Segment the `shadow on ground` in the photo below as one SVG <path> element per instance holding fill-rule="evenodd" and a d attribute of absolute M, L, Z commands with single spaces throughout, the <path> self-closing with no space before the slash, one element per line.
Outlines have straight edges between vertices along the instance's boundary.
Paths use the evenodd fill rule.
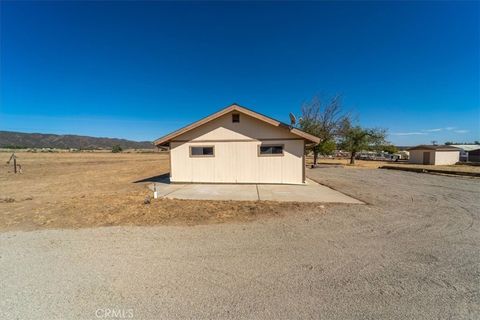
<path fill-rule="evenodd" d="M 169 179 L 170 173 L 168 172 L 160 175 L 150 177 L 135 181 L 132 183 L 142 183 L 147 182 L 154 183 L 152 182 L 163 183 L 170 183 Z"/>

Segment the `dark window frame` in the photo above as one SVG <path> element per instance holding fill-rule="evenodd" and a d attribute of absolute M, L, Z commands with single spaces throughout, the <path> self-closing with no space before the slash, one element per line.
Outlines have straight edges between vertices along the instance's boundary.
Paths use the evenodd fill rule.
<path fill-rule="evenodd" d="M 261 157 L 269 157 L 284 156 L 284 144 L 261 144 L 259 145 L 258 146 L 258 150 L 257 148 L 258 156 Z M 281 153 L 262 153 L 261 150 L 262 147 L 281 147 Z"/>
<path fill-rule="evenodd" d="M 240 114 L 236 113 L 232 114 L 232 123 L 240 123 Z"/>
<path fill-rule="evenodd" d="M 200 158 L 207 157 L 215 157 L 215 146 L 213 145 L 190 145 L 189 148 L 189 155 L 191 158 L 195 158 L 200 157 Z M 192 149 L 195 148 L 212 148 L 212 154 L 207 154 L 195 155 L 192 153 Z"/>

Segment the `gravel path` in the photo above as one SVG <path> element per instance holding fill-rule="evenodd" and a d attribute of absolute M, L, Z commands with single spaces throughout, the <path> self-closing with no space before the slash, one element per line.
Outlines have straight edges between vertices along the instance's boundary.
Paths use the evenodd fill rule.
<path fill-rule="evenodd" d="M 73 230 L 46 230 L 31 232 L 9 232 L 0 234 L 0 319 L 106 319 L 107 310 L 124 311 L 108 318 L 157 319 L 193 318 L 198 319 L 281 319 L 304 318 L 343 319 L 474 319 L 480 318 L 480 202 L 480 180 L 474 179 L 390 171 L 361 169 L 322 168 L 308 171 L 308 176 L 329 186 L 364 201 L 370 205 L 330 205 L 325 208 L 326 213 L 310 212 L 279 218 L 260 219 L 250 223 L 208 225 L 189 227 L 119 227 Z"/>

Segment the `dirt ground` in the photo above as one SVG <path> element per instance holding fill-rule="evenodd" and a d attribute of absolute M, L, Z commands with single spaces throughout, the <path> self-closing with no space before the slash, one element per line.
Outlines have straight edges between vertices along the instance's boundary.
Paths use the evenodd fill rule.
<path fill-rule="evenodd" d="M 263 216 L 276 216 L 291 212 L 301 211 L 307 208 L 323 210 L 320 204 L 261 202 L 244 202 L 224 201 L 220 202 L 160 199 L 152 200 L 150 204 L 144 204 L 145 198 L 151 194 L 145 186 L 169 171 L 168 153 L 34 153 L 22 152 L 17 154 L 18 163 L 22 165 L 23 174 L 13 174 L 12 167 L 5 164 L 11 153 L 0 153 L 0 231 L 15 230 L 30 230 L 50 228 L 79 228 L 101 226 L 173 224 L 185 224 L 189 225 L 230 221 L 247 221 Z"/>
<path fill-rule="evenodd" d="M 480 179 L 426 174 L 388 170 L 372 170 L 325 166 L 306 171 L 308 177 L 365 201 L 368 205 L 332 205 L 320 210 L 314 208 L 286 211 L 279 217 L 219 224 L 152 226 L 133 226 L 0 232 L 0 319 L 97 319 L 96 312 L 108 308 L 133 311 L 133 319 L 376 319 L 480 319 L 480 313 Z M 122 173 L 128 190 L 135 173 Z M 135 165 L 128 165 L 125 170 L 134 170 Z M 156 159 L 150 165 L 154 171 Z"/>
<path fill-rule="evenodd" d="M 375 169 L 386 165 L 391 166 L 405 167 L 409 168 L 432 169 L 443 170 L 447 171 L 460 172 L 473 172 L 480 173 L 480 166 L 464 165 L 427 165 L 409 164 L 411 163 L 400 161 L 402 162 L 385 161 L 355 160 L 355 165 L 351 166 L 349 163 L 349 159 L 319 159 L 318 162 L 319 165 L 333 165 L 342 166 L 346 168 L 356 168 Z M 313 163 L 313 158 L 307 158 L 307 163 Z"/>
<path fill-rule="evenodd" d="M 355 160 L 355 165 L 350 165 L 350 159 L 320 159 L 317 161 L 319 166 L 329 165 L 334 166 L 341 166 L 345 168 L 376 169 L 383 166 L 389 166 L 402 167 L 424 169 L 428 170 L 429 169 L 442 170 L 446 172 L 471 172 L 480 173 L 480 166 L 464 165 L 437 166 L 429 165 L 412 164 L 405 161 L 396 162 L 394 161 L 386 161 L 364 160 Z M 313 158 L 308 156 L 307 160 L 307 164 L 313 164 Z"/>

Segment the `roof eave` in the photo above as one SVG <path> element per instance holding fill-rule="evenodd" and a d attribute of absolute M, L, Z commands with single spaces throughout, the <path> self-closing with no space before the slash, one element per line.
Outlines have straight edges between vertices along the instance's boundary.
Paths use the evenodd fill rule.
<path fill-rule="evenodd" d="M 461 149 L 459 148 L 454 148 L 456 147 L 450 148 L 439 148 L 429 147 L 427 146 L 423 147 L 417 146 L 419 147 L 415 147 L 407 149 L 407 151 L 423 150 L 436 151 L 461 151 Z"/>

